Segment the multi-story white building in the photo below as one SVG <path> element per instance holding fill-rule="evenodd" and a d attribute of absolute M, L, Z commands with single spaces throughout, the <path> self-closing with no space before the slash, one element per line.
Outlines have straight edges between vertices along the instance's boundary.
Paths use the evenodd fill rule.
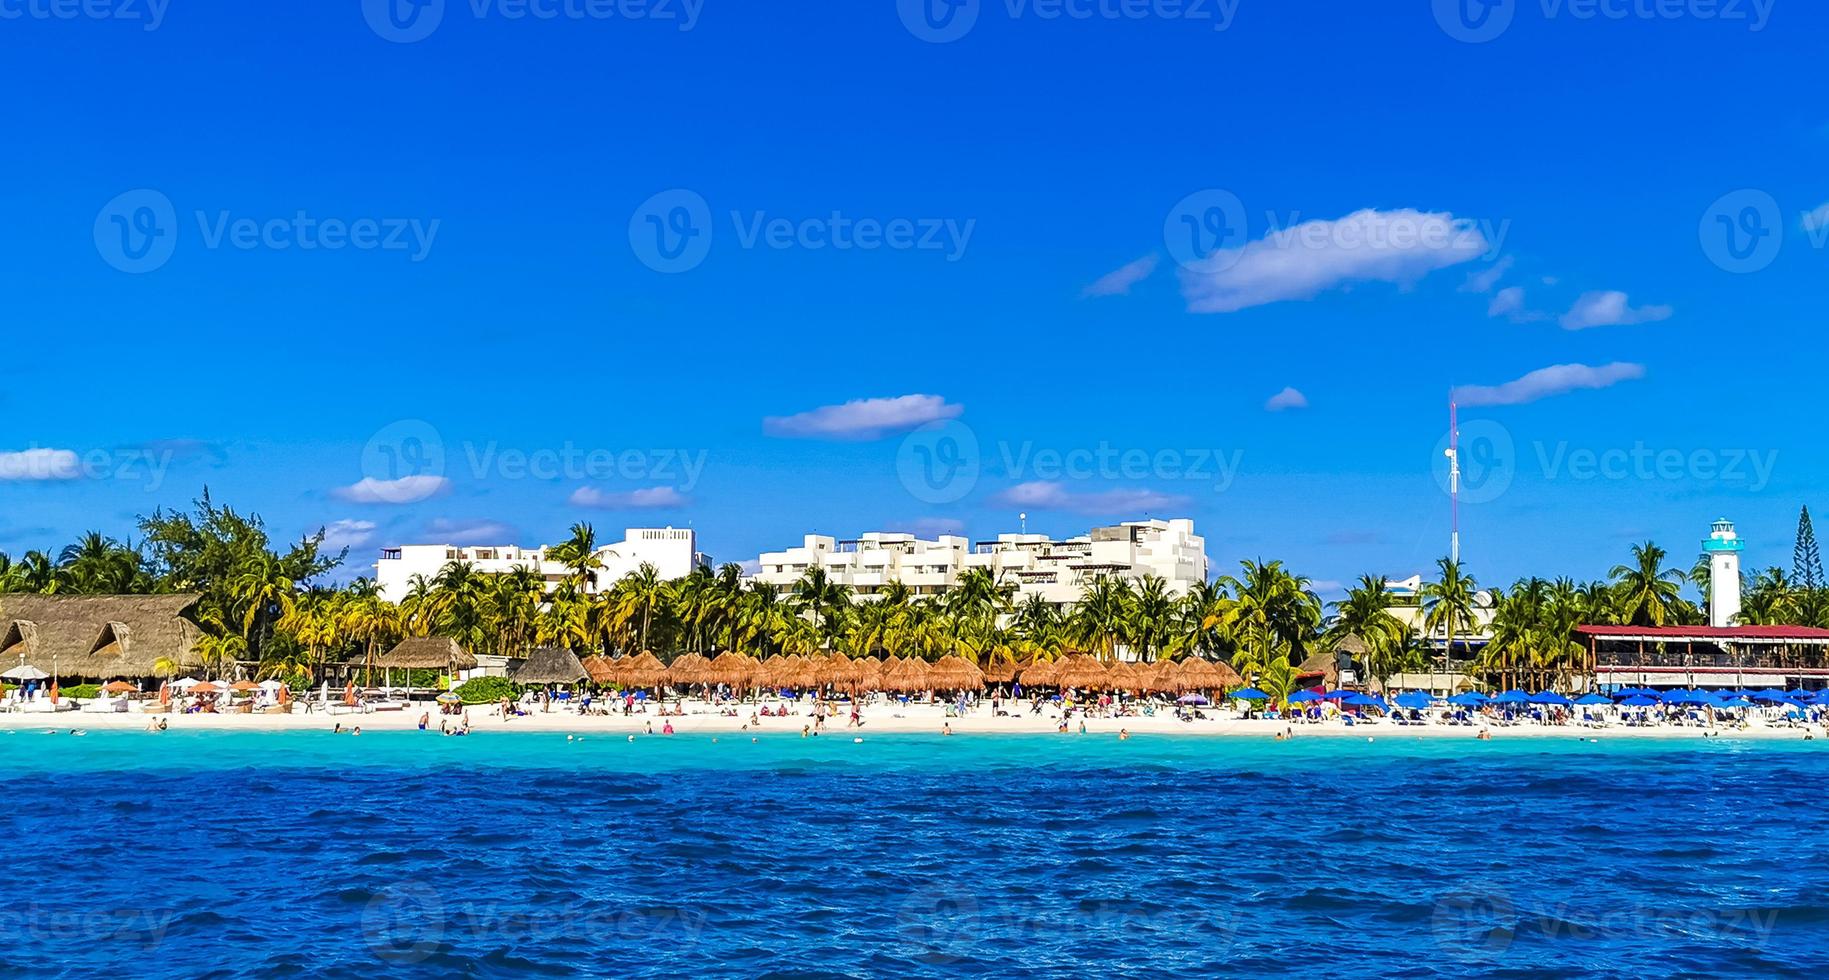
<path fill-rule="evenodd" d="M 1057 542 L 1041 534 L 1001 534 L 994 540 L 975 543 L 953 534 L 926 541 L 908 533 L 872 532 L 851 540 L 806 534 L 802 546 L 761 554 L 753 580 L 787 589 L 813 567 L 823 568 L 832 581 L 850 587 L 859 598 L 876 595 L 891 582 L 899 582 L 917 595 L 940 595 L 955 586 L 962 574 L 971 569 L 988 569 L 998 581 L 1016 585 L 1018 602 L 1032 594 L 1058 605 L 1078 600 L 1094 578 L 1108 576 L 1137 581 L 1151 575 L 1163 579 L 1171 593 L 1179 595 L 1208 578 L 1204 539 L 1195 534 L 1191 519 L 1136 521 L 1094 528 L 1087 534 Z"/>
<path fill-rule="evenodd" d="M 466 562 L 482 573 L 505 573 L 521 567 L 537 572 L 551 585 L 563 579 L 570 571 L 566 566 L 547 557 L 548 548 L 523 548 L 511 545 L 458 547 L 444 544 L 399 546 L 383 549 L 376 565 L 376 582 L 383 597 L 397 603 L 409 593 L 413 576 L 424 576 L 429 582 L 450 562 Z M 661 578 L 676 578 L 688 575 L 703 557 L 698 555 L 694 530 L 670 528 L 651 529 L 630 528 L 622 541 L 601 546 L 596 551 L 604 566 L 597 574 L 596 591 L 608 590 L 620 579 L 638 570 L 643 563 L 653 565 Z"/>

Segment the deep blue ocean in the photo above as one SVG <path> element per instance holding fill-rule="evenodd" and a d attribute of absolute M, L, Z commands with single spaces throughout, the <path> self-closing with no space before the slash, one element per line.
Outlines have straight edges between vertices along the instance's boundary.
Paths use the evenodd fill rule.
<path fill-rule="evenodd" d="M 1379 975 L 1388 977 L 1590 975 L 1820 975 L 1829 954 L 1829 742 L 1493 740 L 1136 738 L 1081 736 L 790 736 L 598 737 L 571 743 L 562 735 L 95 733 L 82 737 L 0 733 L 0 974 L 40 976 L 952 976 Z"/>

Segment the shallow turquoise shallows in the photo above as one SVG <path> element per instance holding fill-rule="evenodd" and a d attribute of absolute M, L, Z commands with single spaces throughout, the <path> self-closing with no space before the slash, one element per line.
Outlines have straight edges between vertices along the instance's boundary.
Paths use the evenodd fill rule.
<path fill-rule="evenodd" d="M 1829 742 L 1501 739 L 1301 738 L 1289 743 L 1235 738 L 1055 736 L 719 736 L 568 739 L 558 734 L 91 733 L 85 737 L 1 732 L 0 975 L 263 976 L 691 976 L 1215 975 L 1817 975 L 1829 954 Z"/>

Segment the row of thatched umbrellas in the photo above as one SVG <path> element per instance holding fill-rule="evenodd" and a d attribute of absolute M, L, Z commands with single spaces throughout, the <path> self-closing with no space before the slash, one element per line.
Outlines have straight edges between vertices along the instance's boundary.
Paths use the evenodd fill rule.
<path fill-rule="evenodd" d="M 1087 654 L 1021 664 L 1002 662 L 982 668 L 953 654 L 932 662 L 916 658 L 852 658 L 837 652 L 821 656 L 775 655 L 763 660 L 729 651 L 711 659 L 695 653 L 680 656 L 670 666 L 649 652 L 627 657 L 590 656 L 581 662 L 595 685 L 639 688 L 725 685 L 734 689 L 835 687 L 842 689 L 910 693 L 931 690 L 968 690 L 1015 681 L 1034 687 L 1150 693 L 1177 693 L 1243 687 L 1242 678 L 1226 664 L 1193 658 L 1147 664 L 1129 663 L 1106 664 Z"/>

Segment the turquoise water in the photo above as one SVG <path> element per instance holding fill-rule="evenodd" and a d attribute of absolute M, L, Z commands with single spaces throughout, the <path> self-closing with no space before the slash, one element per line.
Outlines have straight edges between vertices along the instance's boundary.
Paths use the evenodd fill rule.
<path fill-rule="evenodd" d="M 0 973 L 85 975 L 130 968 L 136 976 L 279 975 L 953 976 L 1027 972 L 1159 977 L 1164 971 L 1377 973 L 1391 976 L 1811 973 L 1829 950 L 1829 873 L 1822 864 L 1829 743 L 1813 742 L 1354 739 L 1043 736 L 789 736 L 567 737 L 528 733 L 447 738 L 425 733 L 92 733 L 84 737 L 0 733 L 5 839 L 12 844 L 0 880 Z"/>

